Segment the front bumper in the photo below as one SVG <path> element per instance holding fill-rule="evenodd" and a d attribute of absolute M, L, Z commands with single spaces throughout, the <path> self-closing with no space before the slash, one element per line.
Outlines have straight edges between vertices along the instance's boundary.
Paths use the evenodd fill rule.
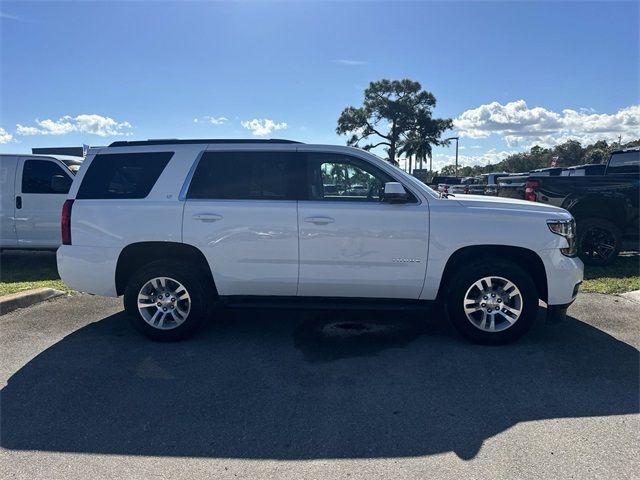
<path fill-rule="evenodd" d="M 559 323 L 565 320 L 566 318 L 568 308 L 572 305 L 578 292 L 581 282 L 575 285 L 573 293 L 574 297 L 571 301 L 565 304 L 548 305 L 547 310 L 547 323 Z"/>
<path fill-rule="evenodd" d="M 583 280 L 584 265 L 578 257 L 568 257 L 562 254 L 558 248 L 546 249 L 538 252 L 543 262 L 545 269 L 547 281 L 547 296 L 546 303 L 550 306 L 557 306 L 569 305 L 574 301 L 578 291 L 578 287 Z"/>

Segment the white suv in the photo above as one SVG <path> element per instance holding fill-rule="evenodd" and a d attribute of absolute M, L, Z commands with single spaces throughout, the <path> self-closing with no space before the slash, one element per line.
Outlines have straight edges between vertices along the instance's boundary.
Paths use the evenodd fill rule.
<path fill-rule="evenodd" d="M 72 288 L 104 296 L 124 296 L 124 306 L 135 326 L 154 340 L 177 340 L 192 334 L 217 304 L 244 302 L 339 306 L 364 301 L 402 306 L 444 306 L 457 330 L 472 340 L 485 343 L 503 343 L 516 339 L 528 330 L 536 316 L 540 299 L 547 303 L 549 316 L 560 319 L 576 296 L 583 274 L 583 264 L 575 256 L 574 220 L 566 210 L 537 203 L 480 196 L 444 197 L 399 169 L 362 150 L 341 146 L 311 145 L 281 140 L 153 140 L 113 143 L 108 147 L 90 151 L 72 186 L 62 214 L 63 244 L 56 253 L 61 277 Z"/>

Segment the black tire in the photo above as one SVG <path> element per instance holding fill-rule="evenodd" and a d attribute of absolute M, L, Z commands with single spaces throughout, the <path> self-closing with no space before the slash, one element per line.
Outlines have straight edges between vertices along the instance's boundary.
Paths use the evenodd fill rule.
<path fill-rule="evenodd" d="M 133 274 L 127 285 L 124 296 L 124 307 L 133 326 L 139 331 L 152 340 L 157 341 L 177 341 L 192 336 L 210 314 L 210 309 L 215 293 L 210 287 L 206 278 L 199 270 L 187 265 L 174 262 L 156 261 L 141 268 Z M 138 308 L 138 296 L 144 286 L 151 280 L 159 277 L 166 277 L 180 283 L 188 293 L 190 301 L 190 308 L 186 317 L 178 326 L 163 329 L 153 326 L 144 319 Z M 171 324 L 173 319 L 168 316 L 167 324 Z M 166 299 L 169 303 L 172 298 Z M 152 312 L 154 307 L 149 307 Z"/>
<path fill-rule="evenodd" d="M 585 264 L 599 266 L 603 266 L 608 265 L 614 262 L 620 251 L 622 243 L 622 232 L 615 224 L 607 220 L 596 218 L 588 218 L 577 222 L 577 243 L 578 255 Z"/>
<path fill-rule="evenodd" d="M 515 341 L 527 332 L 533 324 L 537 316 L 539 296 L 537 289 L 530 275 L 515 263 L 497 258 L 490 257 L 477 262 L 460 266 L 449 279 L 446 297 L 446 309 L 450 320 L 455 328 L 465 337 L 476 343 L 487 344 L 503 344 Z M 520 316 L 513 322 L 507 321 L 506 317 L 512 318 L 510 314 L 496 313 L 493 308 L 496 331 L 487 331 L 474 324 L 467 316 L 464 306 L 472 304 L 465 300 L 468 290 L 472 296 L 477 296 L 480 303 L 483 297 L 478 288 L 470 290 L 474 284 L 486 277 L 499 277 L 512 283 L 520 292 L 519 298 L 512 298 L 500 288 L 501 280 L 496 280 L 494 285 L 497 298 L 491 298 L 490 293 L 488 302 L 506 302 L 499 305 L 520 308 Z M 487 320 L 491 318 L 489 304 L 480 304 L 476 306 L 485 305 L 481 310 L 470 314 L 472 319 L 481 323 L 482 315 L 486 315 Z M 510 286 L 506 291 L 515 292 Z"/>

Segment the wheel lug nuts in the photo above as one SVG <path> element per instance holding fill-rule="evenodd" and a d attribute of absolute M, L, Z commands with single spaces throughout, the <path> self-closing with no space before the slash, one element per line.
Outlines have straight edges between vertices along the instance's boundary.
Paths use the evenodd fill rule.
<path fill-rule="evenodd" d="M 491 294 L 491 297 L 495 297 L 496 296 L 493 292 L 493 294 Z"/>
<path fill-rule="evenodd" d="M 163 311 L 167 311 L 167 307 L 165 307 L 164 306 Z"/>
<path fill-rule="evenodd" d="M 491 312 L 492 312 L 492 309 L 490 308 L 486 311 Z"/>
<path fill-rule="evenodd" d="M 175 308 L 174 305 L 171 305 L 170 308 L 173 309 Z"/>
<path fill-rule="evenodd" d="M 484 294 L 483 299 L 487 300 L 489 298 L 485 295 Z"/>
<path fill-rule="evenodd" d="M 503 302 L 502 301 L 502 299 L 498 298 L 497 301 L 499 303 Z"/>
<path fill-rule="evenodd" d="M 158 307 L 161 307 L 162 305 L 159 301 L 157 304 Z"/>
<path fill-rule="evenodd" d="M 481 303 L 481 307 L 485 307 L 487 305 L 485 303 Z"/>
<path fill-rule="evenodd" d="M 172 297 L 171 300 L 171 302 L 175 302 L 176 299 Z"/>

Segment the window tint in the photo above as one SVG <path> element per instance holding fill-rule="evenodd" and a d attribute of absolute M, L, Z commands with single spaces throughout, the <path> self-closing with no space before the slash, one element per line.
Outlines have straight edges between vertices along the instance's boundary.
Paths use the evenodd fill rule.
<path fill-rule="evenodd" d="M 640 151 L 630 151 L 628 152 L 618 153 L 612 155 L 607 169 L 607 174 L 632 173 L 636 173 L 640 172 Z"/>
<path fill-rule="evenodd" d="M 72 180 L 66 172 L 58 165 L 52 161 L 44 160 L 26 160 L 24 163 L 22 178 L 22 193 L 49 194 L 61 194 L 68 193 Z M 63 176 L 67 183 L 66 192 L 54 191 L 51 187 L 52 178 L 57 175 Z"/>
<path fill-rule="evenodd" d="M 111 154 L 100 154 L 95 156 L 86 173 L 77 195 L 78 199 L 146 198 L 174 153 L 170 152 L 150 152 L 148 153 Z"/>
<path fill-rule="evenodd" d="M 197 167 L 190 185 L 187 197 L 197 199 L 241 199 L 288 200 L 297 199 L 296 190 L 298 183 L 296 181 L 298 166 L 300 162 L 296 162 L 296 154 L 292 152 L 207 152 L 202 157 Z"/>
<path fill-rule="evenodd" d="M 313 153 L 308 155 L 308 199 L 313 200 L 361 201 L 368 201 L 377 202 L 381 200 L 384 192 L 384 184 L 393 180 L 386 174 L 364 161 L 348 156 L 337 154 L 329 154 Z"/>

